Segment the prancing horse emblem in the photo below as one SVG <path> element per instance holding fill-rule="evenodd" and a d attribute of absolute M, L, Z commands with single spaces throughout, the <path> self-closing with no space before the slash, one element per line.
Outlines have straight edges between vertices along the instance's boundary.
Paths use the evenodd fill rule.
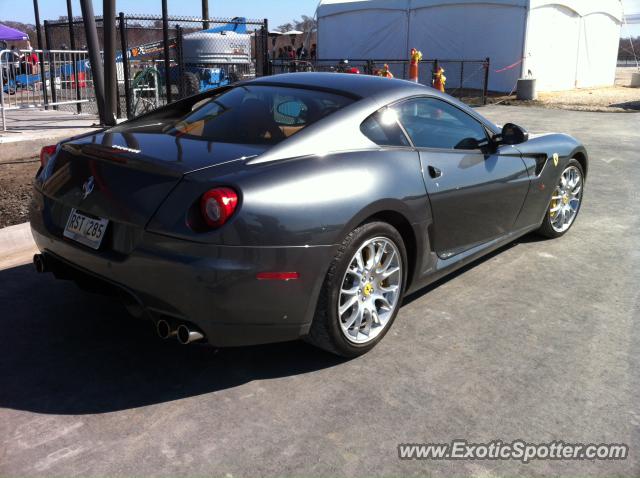
<path fill-rule="evenodd" d="M 85 198 L 93 191 L 94 187 L 94 178 L 95 177 L 91 176 L 83 183 L 82 189 L 83 193 L 83 199 L 87 199 Z"/>

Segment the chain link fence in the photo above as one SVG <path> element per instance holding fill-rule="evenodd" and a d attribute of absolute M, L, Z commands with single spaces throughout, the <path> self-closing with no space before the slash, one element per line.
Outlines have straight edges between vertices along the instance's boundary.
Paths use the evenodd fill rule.
<path fill-rule="evenodd" d="M 118 91 L 118 117 L 132 118 L 184 97 L 241 80 L 266 74 L 268 66 L 267 57 L 267 20 L 252 20 L 240 17 L 205 19 L 181 16 L 127 15 L 121 13 L 116 20 L 116 37 L 120 47 L 116 54 L 116 64 Z M 45 35 L 48 48 L 64 49 L 74 45 L 85 46 L 86 40 L 82 18 L 76 18 L 70 23 L 65 19 L 45 22 Z M 99 44 L 102 52 L 104 42 L 103 18 L 96 17 Z M 84 106 L 86 112 L 97 113 L 97 106 L 94 102 Z"/>
<path fill-rule="evenodd" d="M 489 58 L 478 60 L 446 60 L 432 59 L 422 60 L 419 64 L 419 83 L 431 86 L 433 73 L 441 66 L 447 79 L 445 88 L 447 93 L 470 104 L 485 104 L 488 93 L 488 86 L 490 62 Z M 386 65 L 395 78 L 409 79 L 409 60 L 394 60 L 349 59 L 347 63 L 340 59 L 303 59 L 297 60 L 278 59 L 270 61 L 270 74 L 310 71 L 343 72 L 376 75 Z"/>
<path fill-rule="evenodd" d="M 117 117 L 132 118 L 181 98 L 246 79 L 262 75 L 304 71 L 352 71 L 353 67 L 361 74 L 377 74 L 386 64 L 395 78 L 409 79 L 409 60 L 385 59 L 350 59 L 347 66 L 339 59 L 268 59 L 268 25 L 266 20 L 252 20 L 240 17 L 207 19 L 180 16 L 134 15 L 120 13 L 116 20 L 116 35 L 119 48 L 116 54 L 116 64 L 118 92 Z M 419 82 L 431 86 L 434 72 L 441 66 L 447 79 L 445 87 L 447 93 L 471 104 L 482 104 L 486 102 L 490 60 L 486 58 L 478 60 L 432 59 L 422 60 L 419 65 Z M 70 49 L 86 50 L 85 30 L 81 17 L 76 17 L 70 22 L 66 19 L 44 22 L 47 50 L 64 51 Z M 85 83 L 86 100 L 81 106 L 82 112 L 98 113 L 92 83 Z M 96 17 L 99 45 L 102 52 L 104 42 L 104 31 L 102 17 Z M 64 109 L 79 108 L 75 105 L 59 105 Z"/>

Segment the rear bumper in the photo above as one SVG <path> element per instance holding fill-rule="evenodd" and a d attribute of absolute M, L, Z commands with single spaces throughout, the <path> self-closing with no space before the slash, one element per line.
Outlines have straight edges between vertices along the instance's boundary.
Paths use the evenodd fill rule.
<path fill-rule="evenodd" d="M 335 246 L 299 247 L 240 247 L 200 244 L 142 231 L 136 243 L 126 255 L 92 250 L 63 238 L 57 227 L 47 227 L 42 210 L 31 210 L 31 228 L 37 246 L 45 256 L 77 272 L 79 276 L 96 279 L 127 292 L 153 317 L 168 317 L 194 324 L 202 330 L 211 344 L 218 346 L 235 346 L 294 340 L 308 333 L 320 289 L 328 266 L 335 253 Z M 256 279 L 256 273 L 266 271 L 295 271 L 300 273 L 300 279 L 287 281 Z"/>

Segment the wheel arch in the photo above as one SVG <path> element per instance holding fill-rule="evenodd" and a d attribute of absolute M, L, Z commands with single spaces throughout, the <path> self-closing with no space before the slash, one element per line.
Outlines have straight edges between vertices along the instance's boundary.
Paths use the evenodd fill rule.
<path fill-rule="evenodd" d="M 580 164 L 583 169 L 585 180 L 588 174 L 588 159 L 585 151 L 581 149 L 577 149 L 579 150 L 574 151 L 573 158 L 575 158 Z"/>
<path fill-rule="evenodd" d="M 407 254 L 407 283 L 404 290 L 407 290 L 413 281 L 417 259 L 417 254 L 418 246 L 415 231 L 407 217 L 398 211 L 394 210 L 385 209 L 372 214 L 360 222 L 357 227 L 370 222 L 378 221 L 387 223 L 394 227 L 399 233 L 403 240 Z"/>

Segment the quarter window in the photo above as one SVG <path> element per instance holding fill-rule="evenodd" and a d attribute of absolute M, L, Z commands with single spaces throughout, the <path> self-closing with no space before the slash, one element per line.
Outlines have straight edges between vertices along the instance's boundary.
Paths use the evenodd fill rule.
<path fill-rule="evenodd" d="M 404 128 L 416 147 L 430 148 L 471 150 L 480 148 L 486 144 L 487 138 L 486 132 L 482 124 L 466 113 L 445 101 L 434 98 L 416 98 L 402 103 L 394 107 Z"/>
<path fill-rule="evenodd" d="M 386 108 L 375 113 L 369 117 L 362 123 L 360 128 L 362 133 L 375 143 L 381 146 L 410 146 L 408 140 L 397 122 L 397 114 L 392 110 Z"/>

